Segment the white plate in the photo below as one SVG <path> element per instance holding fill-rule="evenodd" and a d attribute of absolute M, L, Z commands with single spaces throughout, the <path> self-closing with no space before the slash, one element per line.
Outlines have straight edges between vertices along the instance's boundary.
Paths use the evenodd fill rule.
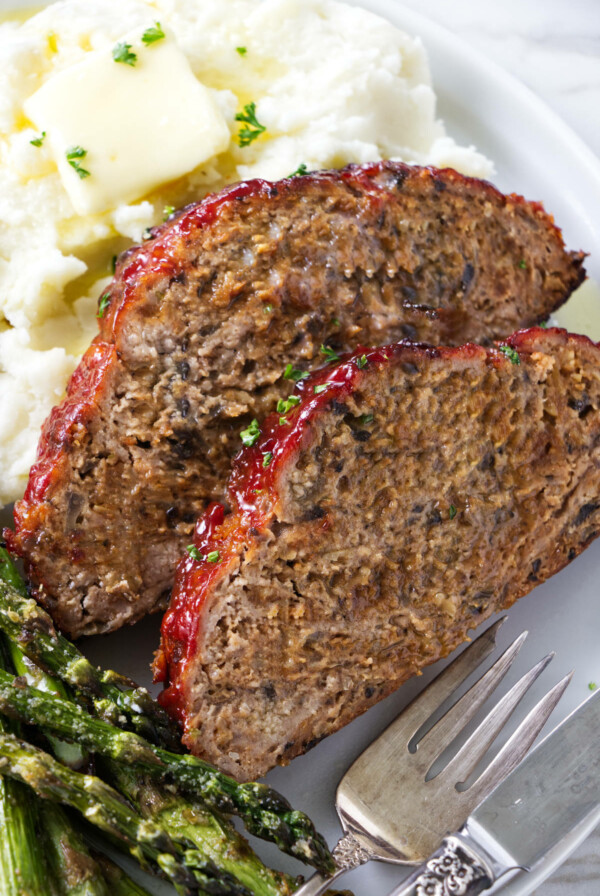
<path fill-rule="evenodd" d="M 530 91 L 510 75 L 481 56 L 449 32 L 391 0 L 363 0 L 360 4 L 421 37 L 430 57 L 441 116 L 450 134 L 462 142 L 472 142 L 497 163 L 495 182 L 502 190 L 521 192 L 531 199 L 541 199 L 562 228 L 569 247 L 589 251 L 588 273 L 600 281 L 600 163 L 578 137 Z M 597 609 L 600 545 L 598 540 L 573 564 L 513 607 L 499 639 L 503 646 L 524 628 L 531 632 L 506 686 L 547 652 L 556 650 L 556 659 L 529 696 L 518 719 L 548 687 L 573 668 L 575 678 L 552 719 L 555 724 L 589 695 L 588 681 L 600 679 L 600 619 Z M 349 764 L 444 664 L 437 664 L 360 718 L 284 769 L 273 770 L 266 780 L 289 798 L 293 805 L 306 810 L 332 845 L 341 834 L 333 806 L 336 784 Z M 151 617 L 134 628 L 84 641 L 82 647 L 94 661 L 129 674 L 144 684 L 150 684 L 149 663 L 158 642 L 159 619 Z M 344 877 L 340 885 L 352 888 L 357 896 L 385 896 L 403 874 L 397 867 L 373 863 Z M 503 892 L 520 896 L 531 891 L 567 855 L 564 848 L 538 874 L 519 874 Z M 259 843 L 258 852 L 269 863 L 298 874 L 302 869 L 297 862 L 282 860 L 278 850 Z M 171 888 L 158 884 L 155 893 L 172 894 Z M 586 833 L 582 831 L 568 847 L 572 850 Z"/>

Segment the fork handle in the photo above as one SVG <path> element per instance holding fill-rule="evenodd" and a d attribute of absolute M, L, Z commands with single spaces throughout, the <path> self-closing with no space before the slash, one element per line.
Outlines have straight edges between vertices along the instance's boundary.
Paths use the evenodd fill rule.
<path fill-rule="evenodd" d="M 474 896 L 491 887 L 496 880 L 496 876 L 482 857 L 468 846 L 463 840 L 453 835 L 446 838 L 435 854 L 422 866 L 388 895 L 391 896 Z"/>
<path fill-rule="evenodd" d="M 344 873 L 362 865 L 372 858 L 372 853 L 358 842 L 356 838 L 350 833 L 346 833 L 338 842 L 332 853 L 336 863 L 337 869 L 333 875 L 326 877 L 318 872 L 314 874 L 298 889 L 294 891 L 294 896 L 320 896 L 326 892 L 332 883 Z"/>

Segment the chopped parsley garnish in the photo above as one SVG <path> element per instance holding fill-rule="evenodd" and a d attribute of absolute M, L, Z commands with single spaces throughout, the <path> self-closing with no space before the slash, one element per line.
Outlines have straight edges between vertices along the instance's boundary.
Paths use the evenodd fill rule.
<path fill-rule="evenodd" d="M 245 105 L 243 112 L 236 114 L 235 120 L 244 123 L 237 135 L 239 147 L 244 147 L 248 146 L 266 130 L 266 126 L 262 125 L 256 118 L 256 104 L 253 102 Z"/>
<path fill-rule="evenodd" d="M 363 354 L 360 358 L 356 359 L 355 358 L 355 363 L 358 368 L 362 369 L 367 365 L 368 361 L 368 360 L 365 354 Z"/>
<path fill-rule="evenodd" d="M 295 383 L 305 378 L 309 375 L 308 371 L 302 371 L 293 367 L 294 366 L 290 363 L 286 365 L 283 376 L 286 379 L 293 380 Z"/>
<path fill-rule="evenodd" d="M 371 413 L 361 415 L 358 419 L 359 424 L 366 425 L 372 423 L 374 419 L 374 415 Z"/>
<path fill-rule="evenodd" d="M 456 507 L 454 504 L 450 504 L 449 511 L 449 519 L 452 520 L 456 517 L 457 513 L 458 512 Z"/>
<path fill-rule="evenodd" d="M 267 468 L 270 464 L 272 460 L 273 456 L 273 452 L 264 452 L 263 455 L 263 460 L 262 464 L 263 468 Z"/>
<path fill-rule="evenodd" d="M 517 352 L 513 348 L 509 346 L 503 345 L 504 346 L 499 346 L 499 350 L 509 358 L 511 362 L 516 365 L 520 365 L 520 358 Z"/>
<path fill-rule="evenodd" d="M 332 318 L 331 323 L 333 326 L 338 327 L 340 326 L 340 322 L 338 318 Z"/>
<path fill-rule="evenodd" d="M 539 327 L 542 328 L 546 329 L 549 325 L 549 321 L 547 320 L 538 324 Z"/>
<path fill-rule="evenodd" d="M 527 263 L 525 259 L 521 259 L 521 260 L 519 263 L 519 268 L 522 269 L 526 269 L 527 267 Z"/>
<path fill-rule="evenodd" d="M 219 551 L 212 551 L 207 554 L 206 559 L 208 562 L 212 563 L 216 563 L 220 561 L 220 555 Z"/>
<path fill-rule="evenodd" d="M 152 44 L 165 38 L 165 34 L 159 22 L 155 22 L 153 26 L 147 29 L 142 36 L 142 42 L 147 46 Z"/>
<path fill-rule="evenodd" d="M 66 150 L 65 154 L 69 165 L 73 168 L 81 179 L 87 178 L 91 173 L 80 165 L 79 159 L 83 158 L 87 155 L 87 151 L 80 146 L 73 146 Z"/>
<path fill-rule="evenodd" d="M 137 54 L 131 51 L 131 44 L 123 42 L 119 42 L 112 48 L 112 57 L 115 62 L 126 64 L 133 67 L 137 61 Z"/>
<path fill-rule="evenodd" d="M 304 176 L 304 175 L 308 174 L 308 169 L 306 163 L 301 163 L 295 171 L 288 175 L 288 177 Z"/>
<path fill-rule="evenodd" d="M 186 550 L 191 558 L 199 562 L 205 559 L 203 555 L 199 551 L 195 545 L 191 544 L 186 547 Z"/>
<path fill-rule="evenodd" d="M 285 414 L 300 403 L 300 398 L 291 394 L 286 400 L 279 398 L 276 409 L 278 413 Z"/>
<path fill-rule="evenodd" d="M 590 691 L 594 691 L 597 690 L 598 686 L 595 682 L 590 682 L 588 685 L 588 687 Z"/>
<path fill-rule="evenodd" d="M 257 419 L 253 419 L 247 428 L 240 433 L 240 438 L 245 446 L 250 447 L 254 445 L 260 436 L 260 428 Z"/>
<path fill-rule="evenodd" d="M 243 57 L 247 54 L 247 48 L 243 46 L 238 46 L 240 47 L 236 47 L 236 51 L 239 55 Z"/>
<path fill-rule="evenodd" d="M 325 384 L 315 385 L 313 389 L 315 395 L 322 393 L 326 389 L 329 384 L 330 383 L 323 383 Z"/>
<path fill-rule="evenodd" d="M 110 292 L 105 292 L 101 297 L 99 303 L 97 314 L 97 318 L 103 318 L 106 310 L 109 305 L 110 301 Z"/>
<path fill-rule="evenodd" d="M 280 416 L 279 421 L 279 425 L 286 425 L 288 424 L 288 420 L 286 416 Z"/>
<path fill-rule="evenodd" d="M 113 255 L 112 257 L 111 264 L 111 268 L 113 275 L 114 275 L 116 271 L 117 259 L 117 255 Z"/>
<path fill-rule="evenodd" d="M 46 136 L 46 131 L 41 131 L 41 135 L 29 141 L 32 146 L 36 147 L 42 147 L 43 143 Z"/>
<path fill-rule="evenodd" d="M 265 314 L 270 313 L 273 311 L 273 308 L 272 304 L 266 304 L 263 310 Z"/>
<path fill-rule="evenodd" d="M 165 205 L 163 209 L 163 221 L 165 221 L 174 213 L 175 209 L 175 207 L 170 205 Z"/>
<path fill-rule="evenodd" d="M 326 345 L 322 344 L 320 348 L 320 352 L 324 355 L 329 363 L 339 361 L 339 355 L 332 349 Z"/>

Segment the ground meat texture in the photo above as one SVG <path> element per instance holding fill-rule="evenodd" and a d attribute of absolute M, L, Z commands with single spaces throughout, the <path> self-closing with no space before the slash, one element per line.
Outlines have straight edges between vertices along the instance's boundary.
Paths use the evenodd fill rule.
<path fill-rule="evenodd" d="M 198 560 L 187 556 L 179 566 L 171 606 L 164 619 L 156 670 L 167 686 L 159 699 L 181 721 L 188 748 L 243 780 L 256 778 L 277 763 L 284 763 L 345 724 L 427 665 L 453 651 L 482 620 L 509 605 L 567 564 L 598 534 L 600 523 L 600 346 L 562 331 L 533 328 L 510 337 L 504 351 L 470 345 L 453 349 L 404 344 L 360 352 L 306 380 L 297 393 L 302 401 L 285 416 L 271 415 L 263 424 L 260 440 L 235 460 L 229 486 L 230 514 L 215 503 L 198 523 L 195 539 Z"/>
<path fill-rule="evenodd" d="M 456 174 L 386 162 L 268 183 L 259 180 L 235 186 L 177 214 L 141 246 L 120 257 L 114 281 L 101 305 L 100 333 L 73 376 L 66 399 L 45 424 L 26 495 L 16 508 L 11 546 L 23 557 L 36 593 L 60 627 L 72 636 L 112 630 L 166 604 L 177 559 L 192 535 L 194 520 L 212 498 L 221 498 L 231 458 L 240 447 L 239 434 L 252 418 L 264 416 L 291 386 L 281 375 L 288 362 L 302 372 L 325 360 L 319 350 L 323 342 L 337 351 L 411 338 L 437 343 L 488 340 L 548 316 L 583 278 L 582 254 L 565 252 L 560 233 L 540 205 L 498 193 L 491 185 Z"/>

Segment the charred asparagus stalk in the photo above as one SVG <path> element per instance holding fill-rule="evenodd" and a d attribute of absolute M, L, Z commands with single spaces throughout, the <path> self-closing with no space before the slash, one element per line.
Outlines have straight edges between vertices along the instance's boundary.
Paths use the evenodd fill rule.
<path fill-rule="evenodd" d="M 60 806 L 42 800 L 38 801 L 44 839 L 45 852 L 48 858 L 52 877 L 57 883 L 60 896 L 111 896 L 100 867 L 92 857 L 86 845 Z"/>
<path fill-rule="evenodd" d="M 267 868 L 253 852 L 246 841 L 237 833 L 229 821 L 210 811 L 204 806 L 160 785 L 133 767 L 109 760 L 106 764 L 109 778 L 114 785 L 143 816 L 152 818 L 154 822 L 177 838 L 186 841 L 231 874 L 252 892 L 253 896 L 290 896 L 296 883 L 284 874 Z"/>
<path fill-rule="evenodd" d="M 71 696 L 61 681 L 48 675 L 27 657 L 23 653 L 16 642 L 6 640 L 14 670 L 18 676 L 23 676 L 28 683 L 42 690 L 47 690 L 65 698 Z M 49 735 L 53 754 L 64 763 L 74 768 L 81 768 L 90 757 L 79 745 L 65 743 Z M 6 549 L 0 546 L 0 579 L 11 585 L 24 599 L 28 597 L 25 583 L 21 577 L 10 555 Z"/>
<path fill-rule="evenodd" d="M 37 814 L 35 802 L 28 790 L 19 782 L 2 778 L 0 783 L 0 892 L 5 896 L 48 896 L 49 890 L 47 885 L 48 875 L 42 856 L 37 848 L 38 834 L 36 827 Z M 0 635 L 0 665 L 5 669 L 9 664 L 8 649 L 4 641 L 4 637 Z M 0 715 L 0 733 L 5 734 L 16 731 L 16 726 Z"/>
<path fill-rule="evenodd" d="M 173 883 L 180 894 L 210 896 L 250 896 L 249 891 L 224 872 L 220 872 L 212 861 L 199 862 L 197 851 L 189 856 L 186 843 L 174 841 L 166 832 L 131 809 L 115 790 L 96 777 L 76 772 L 63 765 L 41 750 L 9 734 L 0 734 L 0 773 L 28 785 L 39 797 L 73 807 L 79 811 L 92 823 L 109 835 L 115 844 L 130 852 L 142 865 L 155 873 L 161 873 Z"/>
<path fill-rule="evenodd" d="M 122 727 L 131 728 L 151 741 L 173 750 L 180 749 L 180 737 L 170 718 L 144 687 L 139 687 L 129 679 L 111 670 L 101 671 L 92 665 L 75 646 L 56 630 L 49 615 L 32 599 L 24 595 L 23 586 L 6 549 L 0 547 L 0 564 L 3 570 L 0 580 L 0 628 L 14 644 L 37 665 L 47 673 L 58 678 L 92 703 L 96 714 Z"/>
<path fill-rule="evenodd" d="M 293 810 L 281 795 L 264 785 L 256 783 L 241 784 L 196 757 L 172 753 L 150 744 L 132 732 L 124 732 L 104 720 L 95 718 L 71 702 L 24 685 L 14 687 L 12 677 L 0 671 L 0 710 L 24 722 L 36 725 L 58 737 L 84 745 L 98 754 L 120 763 L 129 763 L 150 776 L 162 781 L 166 779 L 176 784 L 179 789 L 203 800 L 206 805 L 220 812 L 240 815 L 250 833 L 275 842 L 284 851 L 326 872 L 333 871 L 333 861 L 324 841 L 305 814 Z"/>

